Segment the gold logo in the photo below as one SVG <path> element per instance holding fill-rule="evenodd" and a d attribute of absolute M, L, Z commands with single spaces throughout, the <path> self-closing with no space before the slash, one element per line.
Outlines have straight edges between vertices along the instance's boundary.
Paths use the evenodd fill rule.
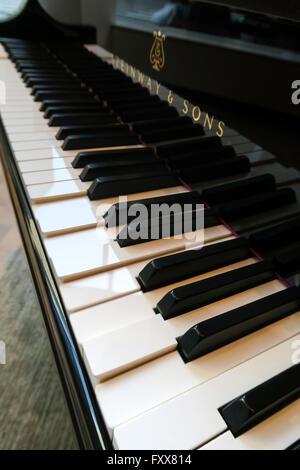
<path fill-rule="evenodd" d="M 154 69 L 159 72 L 161 70 L 162 70 L 165 64 L 165 59 L 164 44 L 166 37 L 167 36 L 163 35 L 160 31 L 158 33 L 155 31 L 153 32 L 154 40 L 150 53 L 150 62 L 152 65 L 153 69 Z"/>

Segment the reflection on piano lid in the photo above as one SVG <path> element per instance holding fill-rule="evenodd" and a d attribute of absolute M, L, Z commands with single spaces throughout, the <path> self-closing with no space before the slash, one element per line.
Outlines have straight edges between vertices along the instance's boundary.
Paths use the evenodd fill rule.
<path fill-rule="evenodd" d="M 183 99 L 172 93 L 173 101 L 168 102 L 169 90 L 160 84 L 160 94 L 131 79 L 113 64 L 111 54 L 96 46 L 84 46 L 76 40 L 70 43 L 68 26 L 65 41 L 33 41 L 6 38 L 1 41 L 0 75 L 7 81 L 7 101 L 1 105 L 1 156 L 55 355 L 81 447 L 88 449 L 206 449 L 210 448 L 259 449 L 284 449 L 295 446 L 300 434 L 299 411 L 299 349 L 300 343 L 299 276 L 300 171 L 280 164 L 276 157 L 226 125 L 222 127 L 197 124 L 182 110 Z"/>
<path fill-rule="evenodd" d="M 12 8 L 16 2 L 9 2 L 9 7 L 5 5 L 6 8 L 4 14 L 3 22 L 0 23 L 0 37 L 23 38 L 29 40 L 53 40 L 58 41 L 62 40 L 83 41 L 87 43 L 96 43 L 96 31 L 94 27 L 86 26 L 73 26 L 61 23 L 51 18 L 41 6 L 38 0 L 26 0 L 20 7 L 17 16 L 13 15 Z"/>
<path fill-rule="evenodd" d="M 129 14 L 119 15 L 112 29 L 112 49 L 114 53 L 160 81 L 195 92 L 227 100 L 229 107 L 231 101 L 285 113 L 290 115 L 299 116 L 299 107 L 292 103 L 292 84 L 299 75 L 299 45 L 298 41 L 300 25 L 298 2 L 282 2 L 278 0 L 275 5 L 260 1 L 232 0 L 224 1 L 214 1 L 184 2 L 185 14 L 175 11 L 172 16 L 176 18 L 174 24 L 168 16 L 155 22 L 155 15 L 147 21 L 140 21 Z M 166 37 L 164 66 L 159 72 L 154 69 L 145 51 L 150 51 L 153 40 L 153 30 L 161 30 Z M 177 2 L 174 7 L 180 8 L 181 2 Z"/>

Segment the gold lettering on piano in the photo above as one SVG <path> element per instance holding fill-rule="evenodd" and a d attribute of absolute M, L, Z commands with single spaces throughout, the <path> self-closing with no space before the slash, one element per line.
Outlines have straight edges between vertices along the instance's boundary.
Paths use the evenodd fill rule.
<path fill-rule="evenodd" d="M 184 115 L 190 117 L 193 121 L 202 125 L 204 129 L 216 135 L 221 138 L 224 134 L 225 122 L 216 120 L 214 116 L 212 116 L 207 113 L 202 111 L 200 107 L 194 105 L 187 100 L 182 98 L 175 94 L 172 90 L 168 89 L 161 85 L 161 83 L 156 80 L 152 79 L 139 70 L 128 64 L 123 60 L 116 56 L 113 56 L 112 61 L 114 68 L 122 71 L 136 83 L 137 83 L 148 88 L 150 93 L 158 96 L 163 100 L 176 107 L 180 115 Z"/>
<path fill-rule="evenodd" d="M 186 100 L 184 100 L 184 106 L 182 110 L 183 113 L 186 114 L 187 114 L 189 110 L 188 105 L 188 101 Z"/>
<path fill-rule="evenodd" d="M 164 35 L 159 31 L 158 33 L 155 31 L 153 32 L 154 40 L 152 47 L 150 51 L 150 62 L 154 70 L 158 72 L 163 69 L 165 64 L 165 60 L 164 43 L 166 39 L 166 36 Z"/>
<path fill-rule="evenodd" d="M 132 65 L 131 67 L 131 78 L 134 80 L 136 76 L 136 70 Z"/>
<path fill-rule="evenodd" d="M 194 121 L 197 122 L 200 120 L 201 115 L 201 111 L 199 107 L 200 106 L 194 106 L 192 112 L 192 116 Z"/>
<path fill-rule="evenodd" d="M 225 123 L 221 121 L 218 122 L 218 127 L 217 136 L 221 138 L 222 136 L 223 138 Z"/>
<path fill-rule="evenodd" d="M 169 104 L 172 104 L 174 99 L 171 89 L 168 94 L 168 100 Z"/>
<path fill-rule="evenodd" d="M 147 87 L 149 90 L 151 94 L 152 88 L 152 81 L 150 77 L 147 82 L 146 88 Z"/>
<path fill-rule="evenodd" d="M 204 123 L 204 127 L 206 127 L 207 124 L 210 131 L 211 130 L 212 130 L 214 120 L 214 116 L 213 115 L 210 119 L 210 116 L 207 114 L 206 114 Z"/>

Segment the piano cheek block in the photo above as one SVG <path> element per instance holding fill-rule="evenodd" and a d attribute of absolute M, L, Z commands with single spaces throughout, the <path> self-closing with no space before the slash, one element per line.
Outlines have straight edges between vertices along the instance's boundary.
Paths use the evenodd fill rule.
<path fill-rule="evenodd" d="M 95 200 L 127 194 L 132 194 L 142 192 L 169 187 L 180 185 L 178 178 L 174 175 L 170 174 L 160 174 L 150 175 L 150 174 L 146 177 L 130 176 L 122 178 L 120 177 L 101 177 L 96 179 L 88 190 L 88 195 L 91 200 Z"/>

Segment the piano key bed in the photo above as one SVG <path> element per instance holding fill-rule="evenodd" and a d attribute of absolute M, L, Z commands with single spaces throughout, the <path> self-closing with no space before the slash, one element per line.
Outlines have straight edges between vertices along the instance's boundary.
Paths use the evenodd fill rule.
<path fill-rule="evenodd" d="M 293 168 L 282 167 L 274 156 L 231 129 L 225 128 L 221 137 L 185 116 L 178 96 L 170 105 L 167 91 L 161 86 L 162 98 L 112 66 L 112 55 L 96 47 L 41 45 L 19 40 L 2 40 L 0 75 L 6 86 L 6 103 L 1 105 L 1 156 L 27 255 L 67 398 L 81 446 L 90 449 L 282 449 L 294 447 L 300 436 L 300 386 L 297 348 L 300 344 L 300 290 L 289 282 L 299 271 L 300 173 Z M 138 224 L 147 231 L 143 240 L 134 238 L 136 217 L 130 210 L 139 204 L 151 212 Z M 171 215 L 152 214 L 152 208 L 158 204 L 176 207 Z M 188 203 L 190 228 L 177 227 Z M 146 227 L 157 227 L 158 236 L 154 238 Z M 197 216 L 204 222 L 199 228 Z"/>

